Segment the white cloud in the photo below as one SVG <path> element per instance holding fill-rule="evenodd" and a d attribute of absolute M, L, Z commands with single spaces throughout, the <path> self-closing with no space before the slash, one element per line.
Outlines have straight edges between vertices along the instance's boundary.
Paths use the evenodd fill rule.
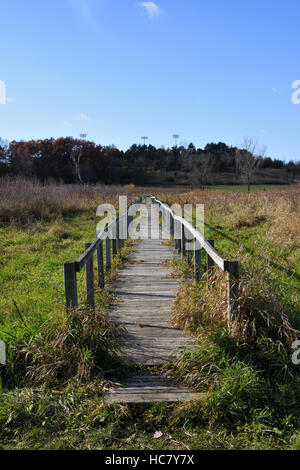
<path fill-rule="evenodd" d="M 138 2 L 138 5 L 144 8 L 147 12 L 149 18 L 151 19 L 157 16 L 160 16 L 162 12 L 161 8 L 155 3 L 151 1 L 149 2 Z"/>

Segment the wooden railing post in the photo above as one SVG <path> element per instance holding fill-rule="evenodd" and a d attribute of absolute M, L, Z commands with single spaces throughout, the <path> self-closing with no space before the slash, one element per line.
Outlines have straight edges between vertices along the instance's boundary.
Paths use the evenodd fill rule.
<path fill-rule="evenodd" d="M 93 260 L 93 256 L 91 256 L 88 260 L 86 264 L 86 289 L 87 301 L 87 305 L 93 308 L 94 308 L 95 304 L 94 295 L 94 271 L 93 267 L 94 265 Z M 85 246 L 85 252 L 91 245 L 91 243 L 86 243 Z"/>
<path fill-rule="evenodd" d="M 122 246 L 123 247 L 125 239 L 124 241 L 123 237 L 125 233 L 125 229 L 124 225 L 125 225 L 124 221 L 124 217 L 123 215 L 119 221 L 119 227 L 121 230 L 121 234 L 119 236 L 119 249 L 121 250 Z"/>
<path fill-rule="evenodd" d="M 147 238 L 149 240 L 151 240 L 151 212 L 153 201 L 151 197 L 150 199 L 146 200 L 145 203 L 147 211 L 147 227 L 148 231 Z M 148 205 L 147 203 L 148 201 Z"/>
<path fill-rule="evenodd" d="M 119 216 L 116 221 L 116 242 L 117 250 L 118 252 L 121 248 L 120 239 L 120 225 Z"/>
<path fill-rule="evenodd" d="M 104 288 L 105 284 L 104 275 L 104 269 L 103 250 L 103 242 L 102 240 L 99 242 L 99 246 L 97 248 L 97 258 L 98 278 L 98 284 L 100 288 Z"/>
<path fill-rule="evenodd" d="M 163 210 L 160 204 L 159 211 L 159 231 L 158 236 L 160 240 L 162 239 L 163 223 Z"/>
<path fill-rule="evenodd" d="M 181 224 L 181 256 L 183 259 L 186 255 L 186 243 L 185 232 L 185 228 L 184 224 Z"/>
<path fill-rule="evenodd" d="M 127 236 L 129 240 L 130 236 L 130 227 L 134 220 L 134 216 L 133 215 L 129 215 L 129 209 L 127 212 Z"/>
<path fill-rule="evenodd" d="M 189 238 L 185 238 L 186 242 L 186 251 L 189 264 L 190 263 L 192 259 L 193 253 L 193 247 L 191 250 L 190 245 L 192 243 L 190 239 Z"/>
<path fill-rule="evenodd" d="M 118 223 L 118 246 L 119 252 L 122 248 L 122 241 L 121 237 L 122 233 L 122 221 L 119 216 Z"/>
<path fill-rule="evenodd" d="M 194 245 L 194 269 L 195 277 L 196 281 L 200 281 L 202 273 L 201 262 L 201 249 L 202 248 L 198 247 L 199 243 L 195 238 Z"/>
<path fill-rule="evenodd" d="M 111 269 L 111 243 L 109 235 L 109 232 L 107 228 L 107 235 L 105 240 L 106 244 L 105 243 L 106 251 L 106 272 L 109 272 Z"/>
<path fill-rule="evenodd" d="M 115 223 L 115 227 L 113 231 L 112 244 L 112 248 L 113 256 L 116 256 L 117 254 L 118 249 L 117 244 L 117 220 Z"/>
<path fill-rule="evenodd" d="M 181 237 L 181 226 L 180 222 L 176 220 L 175 223 L 175 247 L 179 255 L 181 252 L 181 248 L 182 244 Z"/>
<path fill-rule="evenodd" d="M 161 238 L 163 241 L 164 232 L 164 228 L 166 224 L 166 215 L 165 210 L 163 206 L 161 206 L 162 211 L 161 212 Z"/>
<path fill-rule="evenodd" d="M 227 271 L 227 285 L 228 293 L 227 291 L 228 297 L 228 323 L 234 318 L 237 312 L 238 308 L 238 302 L 237 302 L 239 291 L 239 261 L 225 261 L 225 267 Z"/>
<path fill-rule="evenodd" d="M 175 229 L 174 226 L 174 222 L 173 213 L 171 213 L 170 216 L 170 238 L 173 237 L 174 237 L 174 233 Z"/>
<path fill-rule="evenodd" d="M 75 262 L 68 262 L 64 263 L 64 275 L 65 291 L 66 307 L 68 311 L 71 308 L 76 308 L 78 305 L 77 282 L 76 269 Z"/>
<path fill-rule="evenodd" d="M 207 270 L 209 270 L 215 266 L 215 262 L 213 260 L 209 255 L 208 253 L 207 255 Z M 215 245 L 215 244 L 214 240 L 208 240 L 208 241 L 213 248 Z"/>

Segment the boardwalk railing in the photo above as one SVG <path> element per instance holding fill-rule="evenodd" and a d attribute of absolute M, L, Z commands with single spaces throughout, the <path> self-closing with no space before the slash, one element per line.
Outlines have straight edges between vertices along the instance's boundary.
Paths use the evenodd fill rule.
<path fill-rule="evenodd" d="M 107 224 L 104 230 L 97 234 L 97 237 L 93 243 L 85 243 L 85 253 L 76 261 L 64 263 L 64 274 L 65 292 L 66 306 L 67 310 L 78 307 L 77 273 L 81 272 L 84 267 L 86 268 L 86 295 L 87 305 L 91 307 L 95 307 L 94 272 L 94 255 L 97 254 L 97 280 L 99 288 L 104 288 L 105 283 L 104 276 L 105 272 L 110 272 L 112 264 L 112 255 L 115 256 L 122 247 L 127 236 L 120 237 L 120 228 L 124 227 L 129 225 L 133 218 L 129 213 L 128 207 L 126 213 L 116 218 L 109 224 Z M 130 205 L 141 204 L 143 198 L 140 198 Z M 105 245 L 105 264 L 104 261 L 104 243 Z M 121 230 L 123 235 L 125 230 Z"/>
<path fill-rule="evenodd" d="M 88 306 L 94 307 L 95 303 L 94 282 L 94 255 L 97 254 L 97 281 L 100 288 L 104 288 L 104 273 L 110 271 L 112 263 L 112 258 L 122 247 L 125 239 L 128 235 L 128 226 L 133 219 L 128 210 L 124 214 L 116 218 L 101 231 L 94 242 L 85 244 L 85 252 L 77 261 L 64 263 L 65 294 L 67 310 L 78 307 L 77 275 L 85 266 L 86 270 L 86 297 Z M 184 218 L 174 213 L 170 207 L 153 196 L 149 196 L 153 204 L 158 205 L 164 223 L 169 225 L 169 234 L 174 238 L 176 250 L 184 257 L 191 254 L 190 246 L 191 240 L 193 245 L 195 278 L 198 282 L 202 277 L 202 250 L 206 252 L 206 270 L 208 271 L 217 265 L 222 271 L 227 273 L 228 305 L 229 320 L 234 315 L 237 309 L 239 270 L 239 262 L 235 260 L 226 260 L 218 253 L 214 246 L 214 240 L 206 240 L 196 227 Z M 120 228 L 123 224 L 127 226 L 127 232 L 120 237 Z M 131 205 L 142 204 L 143 198 L 140 198 Z M 151 227 L 151 216 L 149 212 L 149 219 Z M 105 264 L 104 261 L 104 245 L 105 247 Z"/>
<path fill-rule="evenodd" d="M 194 266 L 195 277 L 198 282 L 202 276 L 201 252 L 203 249 L 206 253 L 206 265 L 208 270 L 217 265 L 222 271 L 227 273 L 228 308 L 229 320 L 234 315 L 237 309 L 238 288 L 239 276 L 239 262 L 235 260 L 225 260 L 217 251 L 214 246 L 214 240 L 206 240 L 204 237 L 192 224 L 182 217 L 175 214 L 170 207 L 159 200 L 154 196 L 150 196 L 152 203 L 157 204 L 162 214 L 162 219 L 170 224 L 170 235 L 174 237 L 175 245 L 178 252 L 184 257 L 188 255 L 191 250 L 187 250 L 187 241 L 193 240 Z"/>
<path fill-rule="evenodd" d="M 0 340 L 0 371 L 1 373 L 1 368 L 5 366 L 6 364 L 6 346 L 4 342 Z"/>

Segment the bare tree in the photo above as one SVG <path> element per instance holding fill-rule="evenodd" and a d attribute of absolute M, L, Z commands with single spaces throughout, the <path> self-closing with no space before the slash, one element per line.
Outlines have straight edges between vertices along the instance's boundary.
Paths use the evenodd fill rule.
<path fill-rule="evenodd" d="M 188 148 L 187 155 L 187 159 L 189 162 L 189 169 L 191 173 L 191 176 L 193 183 L 199 185 L 200 189 L 204 189 L 206 183 L 208 183 L 209 177 L 215 164 L 215 160 L 211 153 L 199 152 L 194 152 Z"/>
<path fill-rule="evenodd" d="M 83 184 L 82 175 L 81 177 L 80 163 L 83 151 L 83 147 L 81 143 L 76 143 L 73 148 L 71 154 L 71 159 L 73 163 L 76 176 L 80 184 Z"/>
<path fill-rule="evenodd" d="M 248 192 L 250 192 L 250 187 L 252 180 L 253 176 L 262 163 L 263 157 L 267 149 L 264 147 L 260 150 L 258 149 L 257 142 L 252 139 L 248 137 L 245 137 L 242 145 L 242 149 L 238 149 L 235 156 L 236 158 L 236 167 L 239 174 L 242 180 L 248 187 Z"/>

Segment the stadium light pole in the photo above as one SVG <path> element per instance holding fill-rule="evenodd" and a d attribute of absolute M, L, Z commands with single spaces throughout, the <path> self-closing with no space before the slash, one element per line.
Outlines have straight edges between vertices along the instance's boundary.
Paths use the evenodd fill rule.
<path fill-rule="evenodd" d="M 146 144 L 146 140 L 148 140 L 148 137 L 146 136 L 142 136 L 141 138 L 144 142 L 144 147 Z"/>
<path fill-rule="evenodd" d="M 175 145 L 177 148 L 177 142 L 180 136 L 177 134 L 173 134 L 173 138 L 175 139 Z"/>
<path fill-rule="evenodd" d="M 87 138 L 87 134 L 80 134 L 80 138 L 83 140 L 85 140 Z"/>

